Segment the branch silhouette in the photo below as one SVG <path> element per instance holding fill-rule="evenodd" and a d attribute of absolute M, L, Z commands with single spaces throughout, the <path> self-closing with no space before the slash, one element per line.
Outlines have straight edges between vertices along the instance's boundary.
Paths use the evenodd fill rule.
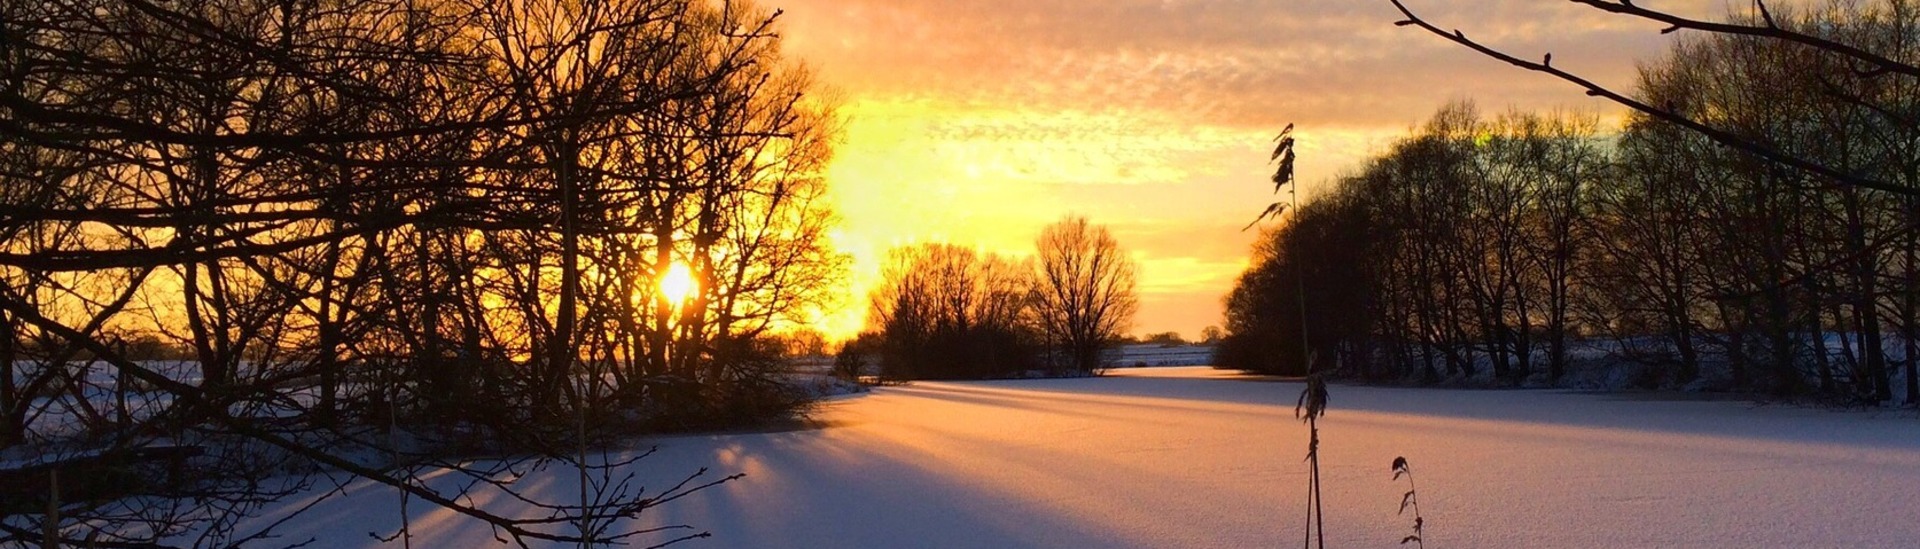
<path fill-rule="evenodd" d="M 1797 43 L 1840 54 L 1866 63 L 1876 68 L 1860 72 L 1866 75 L 1893 73 L 1920 77 L 1920 66 L 1905 63 L 1846 44 L 1780 27 L 1762 0 L 1755 3 L 1765 24 L 1761 26 L 1715 22 L 1686 18 L 1634 5 L 1630 0 L 1611 1 L 1603 0 L 1568 0 L 1573 2 L 1611 13 L 1636 17 L 1670 25 L 1662 33 L 1671 33 L 1683 29 L 1725 34 L 1743 35 L 1776 39 Z"/>
<path fill-rule="evenodd" d="M 1809 160 L 1707 125 L 1674 111 L 1653 106 L 1603 86 L 1576 74 L 1550 65 L 1551 55 L 1546 55 L 1541 62 L 1529 61 L 1470 39 L 1460 30 L 1446 30 L 1417 15 L 1400 0 L 1389 0 L 1407 19 L 1395 22 L 1395 26 L 1414 26 L 1486 56 L 1526 70 L 1550 75 L 1585 89 L 1587 95 L 1604 98 L 1656 118 L 1694 131 L 1722 145 L 1758 156 L 1772 162 L 1830 179 L 1838 183 L 1911 196 L 1920 195 L 1920 190 L 1883 181 L 1858 176 Z M 1594 0 L 1570 0 L 1583 3 L 1611 4 Z"/>

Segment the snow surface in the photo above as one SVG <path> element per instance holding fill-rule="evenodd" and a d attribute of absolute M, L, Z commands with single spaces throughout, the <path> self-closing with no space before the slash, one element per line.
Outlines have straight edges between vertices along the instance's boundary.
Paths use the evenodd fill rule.
<path fill-rule="evenodd" d="M 683 436 L 656 440 L 661 453 L 639 463 L 644 480 L 658 490 L 702 465 L 749 476 L 650 511 L 643 524 L 691 524 L 715 535 L 674 548 L 839 547 L 1285 547 L 1300 543 L 1303 536 L 1306 428 L 1292 416 L 1300 385 L 1199 368 L 1128 368 L 1102 378 L 911 384 L 833 400 L 816 414 L 820 428 L 780 432 Z M 1324 496 L 1329 547 L 1395 547 L 1413 519 L 1394 514 L 1406 484 L 1392 481 L 1389 465 L 1396 455 L 1412 461 L 1431 547 L 1913 547 L 1920 538 L 1920 421 L 1910 412 L 1845 412 L 1715 401 L 1528 390 L 1494 391 L 1334 386 L 1322 427 Z M 395 491 L 356 483 L 285 527 L 285 543 L 319 536 L 318 547 L 375 546 L 367 531 L 390 534 L 400 525 Z M 493 547 L 493 533 L 477 522 L 414 502 L 411 508 L 415 547 Z M 559 502 L 578 497 L 572 471 L 548 469 L 527 486 Z"/>

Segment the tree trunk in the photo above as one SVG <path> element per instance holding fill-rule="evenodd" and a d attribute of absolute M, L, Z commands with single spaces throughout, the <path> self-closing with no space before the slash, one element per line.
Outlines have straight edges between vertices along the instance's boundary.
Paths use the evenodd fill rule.
<path fill-rule="evenodd" d="M 333 425 L 337 412 L 337 400 L 338 376 L 337 349 L 339 337 L 338 328 L 334 318 L 334 294 L 337 290 L 337 270 L 340 254 L 338 242 L 328 244 L 322 271 L 323 277 L 317 314 L 318 345 L 316 365 L 319 370 L 320 396 L 317 409 L 320 425 Z"/>
<path fill-rule="evenodd" d="M 1916 363 L 1920 363 L 1920 342 L 1916 342 L 1916 337 L 1920 335 L 1920 327 L 1916 327 L 1916 307 L 1920 305 L 1915 301 L 1920 292 L 1920 257 L 1916 257 L 1916 249 L 1920 247 L 1920 236 L 1916 236 L 1916 229 L 1920 229 L 1920 199 L 1909 195 L 1905 200 L 1907 212 L 1908 231 L 1903 253 L 1904 282 L 1901 293 L 1902 307 L 1902 325 L 1904 344 L 1904 363 L 1906 402 L 1907 406 L 1920 406 L 1920 375 L 1916 375 Z"/>
<path fill-rule="evenodd" d="M 417 229 L 415 233 L 415 250 L 416 273 L 421 303 L 418 319 L 420 327 L 420 348 L 414 361 L 419 380 L 427 386 L 422 399 L 435 415 L 448 412 L 454 397 L 451 388 L 455 383 L 455 375 L 444 365 L 439 325 L 442 301 L 437 279 L 432 268 L 432 239 L 425 229 Z"/>
<path fill-rule="evenodd" d="M 573 145 L 571 132 L 566 132 L 553 147 L 553 169 L 561 199 L 560 210 L 561 251 L 560 256 L 561 278 L 553 337 L 548 342 L 547 370 L 542 381 L 546 386 L 548 405 L 556 405 L 560 402 L 575 355 L 573 338 L 577 316 L 577 297 L 580 276 L 578 263 L 579 243 L 577 212 L 578 191 L 576 178 L 577 150 Z"/>
<path fill-rule="evenodd" d="M 673 317 L 672 303 L 659 291 L 658 282 L 671 269 L 675 240 L 671 223 L 665 221 L 670 220 L 674 209 L 672 203 L 660 205 L 655 215 L 664 220 L 655 226 L 655 243 L 653 267 L 654 271 L 654 324 L 648 334 L 649 338 L 648 351 L 652 374 L 684 374 L 671 368 L 669 349 L 671 345 Z"/>
<path fill-rule="evenodd" d="M 1821 315 L 1816 307 L 1808 325 L 1809 331 L 1813 334 L 1812 341 L 1812 349 L 1816 365 L 1820 392 L 1824 395 L 1832 395 L 1834 391 L 1834 379 L 1831 361 L 1824 339 L 1824 329 L 1820 320 Z"/>
<path fill-rule="evenodd" d="M 24 411 L 24 399 L 19 393 L 19 388 L 16 383 L 17 333 L 11 316 L 4 311 L 0 311 L 0 415 L 5 416 L 0 421 L 0 449 L 7 448 L 19 443 L 25 438 L 24 414 L 15 411 Z M 6 292 L 7 288 L 0 288 L 0 292 Z"/>
<path fill-rule="evenodd" d="M 1691 323 L 1687 318 L 1671 316 L 1669 318 L 1671 336 L 1675 345 L 1680 363 L 1679 373 L 1676 377 L 1676 382 L 1683 385 L 1690 383 L 1699 378 L 1700 372 L 1700 364 L 1699 353 L 1693 341 Z"/>
<path fill-rule="evenodd" d="M 62 523 L 59 478 L 57 469 L 48 470 L 49 480 L 46 511 L 43 517 L 43 530 L 42 549 L 56 549 L 60 548 L 61 534 L 60 523 Z"/>

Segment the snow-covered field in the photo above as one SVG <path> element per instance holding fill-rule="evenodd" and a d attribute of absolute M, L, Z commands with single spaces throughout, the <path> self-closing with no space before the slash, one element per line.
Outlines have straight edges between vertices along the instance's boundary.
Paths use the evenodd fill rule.
<path fill-rule="evenodd" d="M 663 486 L 702 465 L 748 477 L 650 511 L 647 524 L 688 523 L 715 534 L 676 548 L 841 547 L 1286 547 L 1302 541 L 1306 432 L 1291 411 L 1300 385 L 1253 379 L 1203 368 L 1128 368 L 1102 378 L 911 384 L 840 398 L 816 413 L 820 428 L 781 432 L 686 436 L 657 440 L 661 453 L 640 463 L 650 485 Z M 1910 547 L 1920 545 L 1920 424 L 1911 412 L 1842 412 L 1719 401 L 1691 401 L 1540 391 L 1471 391 L 1334 386 L 1323 428 L 1323 474 L 1329 547 L 1394 547 L 1412 520 L 1394 515 L 1405 484 L 1390 481 L 1389 463 L 1398 455 L 1411 460 L 1427 525 L 1427 547 Z M 372 546 L 368 531 L 390 534 L 399 522 L 394 491 L 355 485 L 287 528 L 285 542 L 321 535 L 321 547 Z M 412 508 L 415 547 L 475 547 L 495 544 L 484 525 L 415 503 Z M 578 496 L 571 473 L 551 470 L 529 481 L 557 501 Z"/>

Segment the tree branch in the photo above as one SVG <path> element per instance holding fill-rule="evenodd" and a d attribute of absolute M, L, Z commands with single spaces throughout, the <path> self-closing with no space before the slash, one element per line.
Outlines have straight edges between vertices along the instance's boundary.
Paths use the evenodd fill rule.
<path fill-rule="evenodd" d="M 1781 28 L 1776 22 L 1763 1 L 1757 4 L 1765 26 L 1720 23 L 1686 18 L 1637 6 L 1627 1 L 1589 0 L 1568 0 L 1612 13 L 1633 16 L 1670 25 L 1662 33 L 1669 33 L 1682 29 L 1777 39 L 1802 44 L 1853 58 L 1877 67 L 1867 74 L 1896 73 L 1920 78 L 1920 67 L 1888 58 L 1856 47 L 1819 37 Z"/>
<path fill-rule="evenodd" d="M 1459 30 L 1446 31 L 1415 14 L 1399 0 L 1389 0 L 1407 19 L 1396 22 L 1397 26 L 1415 26 L 1486 56 L 1531 71 L 1545 73 L 1584 88 L 1589 96 L 1601 97 L 1661 120 L 1687 128 L 1725 146 L 1755 155 L 1770 161 L 1824 177 L 1840 183 L 1905 195 L 1920 195 L 1920 190 L 1845 173 L 1821 164 L 1798 157 L 1704 124 L 1669 110 L 1657 108 L 1607 88 L 1577 75 L 1542 62 L 1538 63 L 1519 58 L 1469 39 Z"/>

